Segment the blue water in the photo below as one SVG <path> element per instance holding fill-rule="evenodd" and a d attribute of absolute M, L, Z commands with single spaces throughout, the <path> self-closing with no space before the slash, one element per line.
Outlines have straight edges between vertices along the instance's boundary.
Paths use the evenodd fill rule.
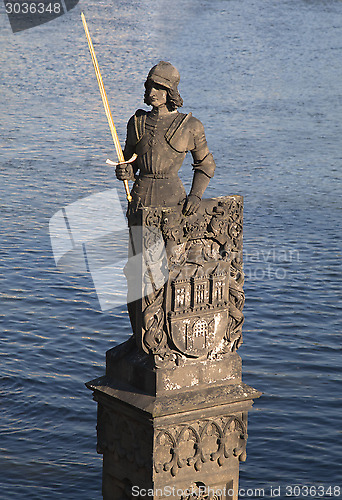
<path fill-rule="evenodd" d="M 149 68 L 161 59 L 170 60 L 181 72 L 180 90 L 185 103 L 184 108 L 203 121 L 218 170 L 207 191 L 207 196 L 242 194 L 245 200 L 244 240 L 246 281 L 244 343 L 239 352 L 244 362 L 244 381 L 265 393 L 250 414 L 247 463 L 241 465 L 240 487 L 247 489 L 265 488 L 265 498 L 270 498 L 270 487 L 281 486 L 281 498 L 286 498 L 286 485 L 324 486 L 324 494 L 308 498 L 330 498 L 328 487 L 341 484 L 341 369 L 340 346 L 341 307 L 340 272 L 342 125 L 342 2 L 338 0 L 203 0 L 107 1 L 81 0 L 80 5 L 64 16 L 45 25 L 13 35 L 2 5 L 1 32 L 3 117 L 0 124 L 3 157 L 1 167 L 1 257 L 2 283 L 1 390 L 2 400 L 0 473 L 0 499 L 96 500 L 101 497 L 101 458 L 95 451 L 96 406 L 83 383 L 104 373 L 104 352 L 127 338 L 131 332 L 125 308 L 101 312 L 89 274 L 64 273 L 55 267 L 49 239 L 48 222 L 54 213 L 76 200 L 113 187 L 123 188 L 104 163 L 107 157 L 115 158 L 80 18 L 81 6 L 86 14 L 119 134 L 123 141 L 126 122 L 135 109 L 142 107 L 143 83 Z M 183 183 L 190 186 L 190 159 L 183 168 Z"/>

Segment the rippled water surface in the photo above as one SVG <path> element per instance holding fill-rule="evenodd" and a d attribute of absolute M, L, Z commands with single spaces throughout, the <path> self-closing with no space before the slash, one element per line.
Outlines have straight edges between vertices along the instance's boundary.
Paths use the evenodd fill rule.
<path fill-rule="evenodd" d="M 340 194 L 342 151 L 342 2 L 337 0 L 258 0 L 80 1 L 87 18 L 120 137 L 124 139 L 126 122 L 135 109 L 142 107 L 143 83 L 149 68 L 161 59 L 170 60 L 181 72 L 180 90 L 185 102 L 184 109 L 204 121 L 208 142 L 217 162 L 217 172 L 206 195 L 243 194 L 245 201 L 244 239 L 246 282 L 244 343 L 240 351 L 244 365 L 244 381 L 264 392 L 250 416 L 247 463 L 241 465 L 241 487 L 248 488 L 294 485 L 341 485 L 340 318 L 341 213 Z M 104 351 L 127 338 L 130 330 L 125 307 L 101 312 L 91 279 L 88 274 L 64 273 L 55 268 L 47 226 L 53 214 L 74 201 L 109 188 L 123 188 L 103 162 L 109 156 L 115 158 L 80 18 L 80 4 L 66 15 L 47 24 L 13 35 L 2 6 L 1 29 L 3 119 L 0 124 L 2 147 L 1 182 L 1 217 L 2 323 L 1 350 L 2 394 L 0 499 L 97 500 L 101 494 L 101 458 L 95 451 L 96 406 L 83 383 L 104 373 Z M 189 187 L 191 168 L 189 159 L 183 167 L 183 182 Z"/>

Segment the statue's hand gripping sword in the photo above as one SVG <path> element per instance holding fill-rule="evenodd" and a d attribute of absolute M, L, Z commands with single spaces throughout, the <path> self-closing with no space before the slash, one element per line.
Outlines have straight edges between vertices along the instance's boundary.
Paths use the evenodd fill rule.
<path fill-rule="evenodd" d="M 132 163 L 137 157 L 136 153 L 128 160 L 126 162 L 123 153 L 119 140 L 112 116 L 103 82 L 94 49 L 88 28 L 85 17 L 83 13 L 81 13 L 81 16 L 89 47 L 90 52 L 96 75 L 105 111 L 109 125 L 115 147 L 117 154 L 119 162 L 115 163 L 107 159 L 106 163 L 113 165 L 118 165 L 124 163 Z M 129 186 L 127 180 L 123 180 L 128 202 L 131 202 L 132 198 L 130 194 Z"/>

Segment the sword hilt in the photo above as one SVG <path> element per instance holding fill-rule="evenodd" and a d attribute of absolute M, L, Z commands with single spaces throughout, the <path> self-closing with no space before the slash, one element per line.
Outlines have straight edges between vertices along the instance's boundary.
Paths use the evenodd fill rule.
<path fill-rule="evenodd" d="M 129 160 L 125 161 L 114 162 L 109 159 L 106 160 L 106 164 L 113 166 L 115 166 L 123 164 L 128 164 L 134 162 L 137 157 L 138 156 L 134 153 L 132 157 Z M 130 194 L 129 185 L 127 180 L 124 180 L 124 186 L 125 188 L 127 201 L 130 203 L 132 200 L 132 198 Z"/>

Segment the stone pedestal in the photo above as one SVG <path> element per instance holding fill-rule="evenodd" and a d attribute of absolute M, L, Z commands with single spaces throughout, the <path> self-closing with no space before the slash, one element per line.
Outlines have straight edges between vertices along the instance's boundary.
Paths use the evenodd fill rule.
<path fill-rule="evenodd" d="M 236 350 L 242 342 L 241 330 L 243 321 L 242 309 L 244 304 L 242 258 L 242 198 L 236 196 L 203 201 L 197 215 L 185 218 L 178 209 L 142 209 L 131 218 L 131 253 L 135 259 L 135 272 L 126 268 L 130 294 L 136 295 L 129 306 L 133 334 L 130 340 L 106 352 L 106 375 L 85 384 L 93 391 L 98 407 L 97 438 L 98 452 L 103 454 L 103 499 L 108 500 L 126 500 L 135 498 L 237 500 L 240 461 L 246 459 L 247 427 L 248 411 L 260 393 L 242 382 L 241 359 Z M 169 272 L 164 281 L 166 267 Z"/>
<path fill-rule="evenodd" d="M 229 353 L 220 360 L 208 360 L 197 363 L 193 361 L 176 369 L 177 376 L 169 370 L 142 370 L 140 389 L 128 383 L 129 375 L 115 378 L 115 372 L 120 373 L 124 359 L 119 356 L 122 345 L 107 352 L 107 375 L 88 383 L 87 387 L 94 391 L 94 398 L 98 403 L 98 452 L 103 454 L 103 496 L 105 500 L 119 500 L 145 497 L 137 493 L 147 489 L 155 494 L 146 498 L 174 498 L 181 500 L 196 498 L 236 499 L 238 489 L 239 461 L 246 459 L 247 427 L 247 415 L 254 399 L 261 394 L 241 381 L 241 359 L 237 353 Z M 158 387 L 157 394 L 149 394 L 143 386 L 149 378 L 154 378 Z M 132 345 L 131 359 L 126 372 L 133 373 L 139 370 L 139 357 L 136 352 L 137 366 L 132 363 L 136 346 Z M 201 497 L 176 494 L 182 492 L 203 492 Z M 216 496 L 206 496 L 209 488 Z M 179 388 L 180 380 L 184 380 L 184 386 Z"/>

